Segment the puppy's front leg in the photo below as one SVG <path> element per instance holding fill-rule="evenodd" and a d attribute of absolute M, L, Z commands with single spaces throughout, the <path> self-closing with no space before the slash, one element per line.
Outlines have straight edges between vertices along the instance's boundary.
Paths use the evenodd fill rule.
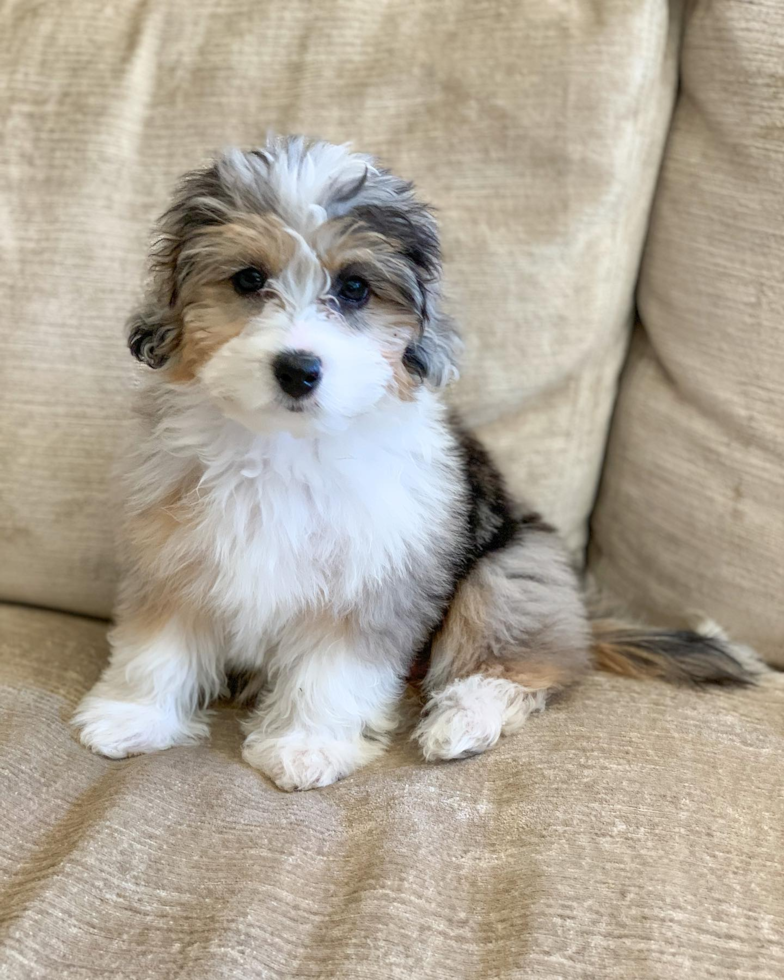
<path fill-rule="evenodd" d="M 314 617 L 286 629 L 269 666 L 270 689 L 245 726 L 247 736 L 243 751 L 244 760 L 267 775 L 283 790 L 290 791 L 327 786 L 381 755 L 397 722 L 396 709 L 404 687 L 400 660 L 379 637 L 364 635 L 354 620 Z"/>
<path fill-rule="evenodd" d="M 208 734 L 208 729 L 199 705 L 215 694 L 218 683 L 212 638 L 207 624 L 199 623 L 198 630 L 192 620 L 176 612 L 151 620 L 139 610 L 123 617 L 110 636 L 111 658 L 100 679 L 80 703 L 73 720 L 83 744 L 100 754 L 113 758 L 155 751 L 194 742 Z"/>

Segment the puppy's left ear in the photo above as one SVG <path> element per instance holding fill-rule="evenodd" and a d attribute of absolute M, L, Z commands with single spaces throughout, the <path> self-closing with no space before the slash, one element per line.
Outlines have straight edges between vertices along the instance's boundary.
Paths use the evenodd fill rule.
<path fill-rule="evenodd" d="M 405 256 L 414 269 L 421 297 L 419 313 L 421 330 L 420 337 L 407 348 L 404 358 L 404 365 L 411 374 L 437 387 L 443 387 L 458 377 L 458 359 L 463 347 L 455 321 L 441 310 L 441 283 L 442 269 L 440 243 L 437 225 L 431 210 L 415 201 L 409 201 L 405 212 L 407 233 L 402 236 L 406 249 Z"/>
<path fill-rule="evenodd" d="M 402 360 L 410 375 L 441 388 L 457 377 L 457 362 L 462 346 L 455 323 L 441 309 L 441 277 L 442 271 L 440 241 L 437 224 L 431 209 L 416 199 L 410 182 L 400 180 L 387 171 L 376 171 L 374 179 L 368 182 L 366 192 L 369 196 L 377 193 L 377 186 L 387 194 L 382 203 L 370 203 L 355 208 L 357 216 L 395 245 L 397 251 L 405 260 L 412 278 L 410 296 L 415 297 L 421 332 L 418 338 L 409 345 Z"/>
<path fill-rule="evenodd" d="M 170 311 L 163 311 L 148 303 L 133 313 L 127 322 L 126 326 L 129 350 L 136 359 L 154 369 L 161 368 L 175 351 L 179 340 L 179 328 L 172 320 Z"/>
<path fill-rule="evenodd" d="M 403 357 L 404 367 L 415 377 L 427 381 L 435 387 L 444 387 L 458 378 L 458 361 L 463 345 L 455 324 L 452 319 L 437 309 L 423 317 L 421 336 L 408 346 Z"/>

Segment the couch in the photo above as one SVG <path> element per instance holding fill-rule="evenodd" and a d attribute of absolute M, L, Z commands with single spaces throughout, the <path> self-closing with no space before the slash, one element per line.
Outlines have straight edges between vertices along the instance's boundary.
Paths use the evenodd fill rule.
<path fill-rule="evenodd" d="M 784 9 L 779 0 L 584 0 L 580 3 L 505 0 L 214 0 L 61 0 L 56 4 L 9 0 L 0 11 L 2 106 L 0 317 L 0 977 L 15 980 L 302 978 L 317 980 L 572 980 L 779 980 L 784 974 L 784 682 L 775 671 L 755 690 L 700 693 L 595 674 L 485 757 L 427 767 L 403 736 L 383 761 L 326 790 L 286 796 L 241 762 L 237 708 L 216 707 L 210 743 L 117 762 L 91 755 L 72 738 L 68 717 L 102 668 L 114 586 L 112 460 L 127 428 L 129 394 L 139 375 L 124 346 L 122 320 L 139 293 L 149 229 L 174 177 L 225 144 L 255 145 L 272 129 L 353 141 L 412 178 L 438 209 L 443 230 L 449 303 L 464 327 L 467 353 L 453 400 L 493 450 L 510 483 L 554 522 L 600 589 L 638 616 L 673 625 L 699 611 L 784 668 Z"/>

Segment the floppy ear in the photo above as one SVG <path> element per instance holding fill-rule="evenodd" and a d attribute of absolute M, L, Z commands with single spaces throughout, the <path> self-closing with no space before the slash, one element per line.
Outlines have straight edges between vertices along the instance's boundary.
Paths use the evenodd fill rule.
<path fill-rule="evenodd" d="M 161 368 L 177 349 L 181 334 L 180 309 L 180 290 L 188 272 L 187 263 L 180 259 L 190 237 L 201 228 L 225 221 L 230 202 L 229 191 L 224 184 L 218 162 L 206 167 L 187 173 L 176 186 L 171 205 L 158 221 L 156 234 L 150 257 L 150 274 L 147 297 L 141 308 L 133 313 L 127 323 L 128 347 L 135 358 L 152 368 Z"/>
<path fill-rule="evenodd" d="M 353 214 L 362 222 L 394 244 L 398 252 L 405 260 L 416 283 L 414 294 L 418 294 L 417 310 L 421 334 L 406 350 L 403 362 L 409 373 L 440 388 L 457 377 L 457 360 L 462 347 L 456 324 L 440 310 L 441 254 L 438 227 L 431 209 L 413 197 L 413 185 L 381 169 L 376 169 L 363 188 L 364 201 L 353 208 Z"/>
<path fill-rule="evenodd" d="M 154 369 L 162 368 L 176 349 L 180 339 L 180 329 L 178 305 L 177 266 L 183 242 L 182 224 L 184 219 L 173 220 L 173 208 L 180 203 L 175 197 L 175 205 L 164 214 L 159 221 L 155 240 L 151 250 L 147 295 L 141 306 L 131 314 L 126 324 L 127 343 L 132 355 L 142 363 Z"/>
<path fill-rule="evenodd" d="M 129 348 L 133 356 L 141 362 L 154 369 L 162 367 L 168 360 L 177 347 L 180 337 L 179 323 L 172 316 L 172 310 L 163 311 L 152 306 L 144 306 L 132 314 L 126 325 Z"/>
<path fill-rule="evenodd" d="M 409 198 L 401 210 L 397 233 L 403 247 L 403 254 L 414 270 L 421 298 L 418 312 L 421 331 L 419 338 L 408 347 L 404 356 L 404 365 L 411 374 L 437 387 L 444 387 L 458 376 L 457 361 L 463 346 L 455 322 L 441 310 L 441 277 L 442 271 L 440 243 L 436 221 L 430 209 Z"/>
<path fill-rule="evenodd" d="M 423 323 L 423 328 L 419 339 L 408 346 L 403 357 L 403 363 L 410 374 L 437 387 L 444 387 L 458 377 L 458 361 L 463 345 L 453 321 L 442 313 L 436 312 L 435 316 L 429 316 Z"/>

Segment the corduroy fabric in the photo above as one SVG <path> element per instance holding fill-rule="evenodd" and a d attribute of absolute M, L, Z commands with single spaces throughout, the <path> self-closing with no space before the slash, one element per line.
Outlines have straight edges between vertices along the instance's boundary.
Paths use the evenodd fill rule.
<path fill-rule="evenodd" d="M 219 3 L 64 0 L 55 4 L 5 3 L 0 14 L 0 112 L 6 119 L 0 181 L 4 257 L 0 265 L 0 550 L 0 597 L 97 615 L 110 613 L 114 583 L 110 465 L 123 435 L 132 362 L 123 344 L 122 322 L 139 293 L 148 232 L 176 176 L 225 144 L 257 145 L 270 128 L 353 142 L 417 181 L 423 196 L 437 206 L 443 227 L 450 306 L 463 324 L 468 341 L 463 376 L 454 396 L 497 453 L 513 484 L 555 521 L 579 550 L 595 492 L 621 359 L 626 346 L 634 282 L 675 88 L 677 23 L 664 0 L 604 0 L 597 4 L 522 4 L 514 0 L 287 1 L 223 0 Z"/>
<path fill-rule="evenodd" d="M 483 757 L 428 767 L 402 738 L 381 762 L 327 789 L 292 795 L 279 792 L 242 762 L 238 712 L 221 708 L 213 720 L 211 744 L 114 762 L 91 755 L 72 738 L 66 723 L 80 695 L 96 678 L 106 653 L 104 625 L 69 615 L 0 606 L 0 975 L 6 980 L 381 980 L 779 980 L 784 973 L 784 893 L 781 874 L 784 729 L 784 688 L 779 678 L 758 691 L 698 695 L 662 685 L 596 676 L 529 721 L 524 731 Z"/>
<path fill-rule="evenodd" d="M 754 3 L 694 3 L 685 31 L 680 95 L 654 208 L 639 290 L 641 325 L 623 381 L 599 502 L 593 524 L 592 567 L 602 586 L 656 622 L 676 621 L 686 609 L 704 612 L 782 667 L 784 660 L 784 6 L 775 0 Z"/>

